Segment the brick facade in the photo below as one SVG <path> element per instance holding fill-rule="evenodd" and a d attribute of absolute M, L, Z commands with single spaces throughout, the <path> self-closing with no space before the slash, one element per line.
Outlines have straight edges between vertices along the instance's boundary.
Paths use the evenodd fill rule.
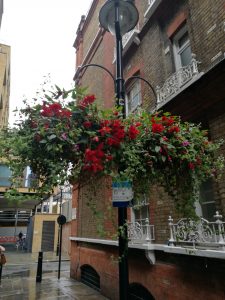
<path fill-rule="evenodd" d="M 225 74 L 224 54 L 225 50 L 224 35 L 225 9 L 224 0 L 170 0 L 154 1 L 159 3 L 151 17 L 147 20 L 146 15 L 148 7 L 148 0 L 135 1 L 139 11 L 139 43 L 132 43 L 123 58 L 125 81 L 131 76 L 137 74 L 150 82 L 155 90 L 165 82 L 176 70 L 173 46 L 173 39 L 184 24 L 186 24 L 192 53 L 196 54 L 196 59 L 201 62 L 199 68 L 204 75 L 169 100 L 161 109 L 181 116 L 184 120 L 200 122 L 208 129 L 212 140 L 225 139 L 225 90 L 224 86 Z M 149 262 L 146 255 L 152 255 L 151 248 L 139 246 L 130 248 L 128 256 L 129 268 L 129 283 L 138 283 L 148 289 L 154 299 L 160 300 L 179 299 L 225 299 L 225 282 L 223 274 L 225 270 L 224 258 L 225 254 L 220 259 L 190 250 L 186 250 L 182 255 L 167 247 L 170 234 L 167 217 L 172 216 L 176 222 L 180 217 L 176 212 L 174 202 L 161 187 L 151 187 L 149 203 L 149 216 L 150 222 L 155 228 L 154 255 L 156 260 L 154 265 Z M 80 279 L 81 275 L 80 267 L 84 265 L 91 265 L 100 276 L 100 284 L 101 292 L 112 300 L 118 299 L 118 267 L 111 256 L 117 256 L 117 245 L 110 246 L 100 242 L 93 242 L 93 239 L 116 240 L 117 213 L 116 209 L 109 209 L 111 201 L 110 183 L 107 178 L 96 183 L 94 188 L 90 186 L 74 191 L 73 200 L 73 205 L 77 210 L 77 218 L 72 225 L 72 236 L 78 239 L 71 242 L 71 276 Z M 82 64 L 93 63 L 102 65 L 115 75 L 115 63 L 113 63 L 114 40 L 110 34 L 99 28 L 98 16 L 99 10 L 104 1 L 93 0 L 92 6 L 86 19 L 82 21 L 74 44 L 77 51 L 77 66 Z M 88 86 L 88 91 L 97 95 L 100 105 L 111 108 L 114 104 L 114 95 L 113 82 L 109 75 L 100 69 L 90 67 L 84 72 L 76 73 L 74 78 L 78 85 Z M 214 182 L 214 190 L 216 206 L 220 213 L 225 217 L 225 174 L 218 182 Z M 141 81 L 142 107 L 148 111 L 153 110 L 156 106 L 157 100 L 153 92 L 145 82 Z M 225 155 L 225 144 L 219 151 Z M 129 221 L 132 216 L 132 210 L 128 209 Z M 92 208 L 86 204 L 92 198 Z"/>

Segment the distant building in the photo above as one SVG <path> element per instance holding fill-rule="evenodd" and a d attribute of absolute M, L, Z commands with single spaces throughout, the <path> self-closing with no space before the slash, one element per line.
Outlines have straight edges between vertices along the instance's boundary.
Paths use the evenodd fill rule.
<path fill-rule="evenodd" d="M 140 106 L 150 112 L 154 110 L 164 110 L 180 116 L 184 120 L 202 123 L 203 128 L 208 129 L 212 140 L 225 139 L 225 9 L 224 0 L 213 1 L 209 0 L 138 0 L 134 1 L 139 11 L 139 22 L 137 27 L 123 37 L 123 49 L 124 75 L 126 82 L 126 114 L 137 112 Z M 225 173 L 219 182 L 206 181 L 200 189 L 201 202 L 196 203 L 196 212 L 202 219 L 198 222 L 180 218 L 175 210 L 173 201 L 162 188 L 156 186 L 149 198 L 146 198 L 143 190 L 143 200 L 140 204 L 128 209 L 129 254 L 128 253 L 130 289 L 134 299 L 171 299 L 176 300 L 199 299 L 224 299 L 225 248 L 225 188 Z M 80 279 L 87 284 L 94 286 L 112 300 L 118 299 L 118 267 L 112 259 L 117 253 L 117 242 L 109 235 L 102 239 L 97 230 L 97 222 L 91 211 L 85 204 L 88 188 L 77 191 L 74 186 L 73 203 L 74 217 L 71 222 L 71 276 Z M 79 66 L 87 64 L 101 64 L 115 75 L 114 39 L 110 34 L 99 27 L 99 11 L 105 0 L 93 0 L 87 16 L 81 18 L 74 44 L 76 51 L 76 70 L 74 78 L 77 85 L 87 86 L 90 93 L 96 94 L 101 105 L 107 108 L 115 106 L 113 80 L 104 70 L 92 67 L 80 72 Z M 100 203 L 99 207 L 106 215 L 111 193 L 103 185 L 96 195 L 96 203 Z M 115 233 L 112 224 L 106 217 L 102 222 L 106 233 Z M 127 79 L 136 75 L 141 76 L 150 82 L 156 92 L 156 96 L 146 83 L 137 79 Z M 220 151 L 225 156 L 225 145 Z"/>
<path fill-rule="evenodd" d="M 0 0 L 0 28 L 1 26 L 2 17 L 3 13 L 4 9 L 3 10 L 4 6 L 3 8 L 4 4 L 4 1 L 2 0 Z"/>
<path fill-rule="evenodd" d="M 0 129 L 7 126 L 8 125 L 9 113 L 9 108 L 10 88 L 10 79 L 11 81 L 10 72 L 10 66 L 11 56 L 10 52 L 11 50 L 10 46 L 0 44 Z"/>

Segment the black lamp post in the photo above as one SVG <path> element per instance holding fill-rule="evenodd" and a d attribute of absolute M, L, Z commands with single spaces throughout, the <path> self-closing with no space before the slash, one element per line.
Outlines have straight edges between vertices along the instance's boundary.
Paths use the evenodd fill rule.
<path fill-rule="evenodd" d="M 59 256 L 60 244 L 60 235 L 61 225 L 59 225 L 58 230 L 58 238 L 57 243 L 56 256 Z M 62 211 L 62 200 L 63 186 L 60 186 L 60 198 L 59 209 L 60 207 L 59 215 L 61 215 Z M 58 198 L 57 200 L 57 205 L 58 203 Z"/>
<path fill-rule="evenodd" d="M 103 6 L 100 11 L 99 18 L 100 23 L 103 28 L 108 31 L 115 35 L 116 47 L 116 72 L 115 85 L 117 102 L 117 106 L 122 106 L 122 111 L 124 119 L 125 117 L 125 96 L 124 87 L 123 68 L 122 53 L 123 49 L 122 42 L 122 36 L 131 30 L 136 26 L 139 17 L 137 9 L 134 4 L 134 1 L 130 0 L 108 0 Z M 119 238 L 119 288 L 120 300 L 128 300 L 129 277 L 128 270 L 127 252 L 128 246 L 127 230 L 126 226 L 127 214 L 127 207 L 118 207 L 118 229 L 124 228 L 122 233 L 121 230 L 118 230 Z"/>

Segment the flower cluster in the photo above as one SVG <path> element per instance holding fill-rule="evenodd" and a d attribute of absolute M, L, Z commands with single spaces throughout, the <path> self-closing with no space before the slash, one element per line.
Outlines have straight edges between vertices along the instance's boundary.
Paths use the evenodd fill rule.
<path fill-rule="evenodd" d="M 66 118 L 70 118 L 71 116 L 71 111 L 70 111 L 67 109 L 63 109 L 61 104 L 56 102 L 53 103 L 48 105 L 44 102 L 41 109 L 41 116 L 46 117 L 51 117 Z"/>
<path fill-rule="evenodd" d="M 117 152 L 120 148 L 122 144 L 129 140 L 135 140 L 140 132 L 135 125 L 124 126 L 122 120 L 118 119 L 104 119 L 99 122 L 93 121 L 84 121 L 83 125 L 85 129 L 92 130 L 92 128 L 100 128 L 95 131 L 95 135 L 91 138 L 91 142 L 89 147 L 85 149 L 84 161 L 84 165 L 83 169 L 86 170 L 91 171 L 95 173 L 99 171 L 103 171 L 111 167 Z"/>

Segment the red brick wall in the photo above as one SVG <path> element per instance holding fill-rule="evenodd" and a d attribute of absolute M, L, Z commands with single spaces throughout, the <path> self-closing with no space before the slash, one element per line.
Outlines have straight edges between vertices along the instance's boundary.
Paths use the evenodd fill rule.
<path fill-rule="evenodd" d="M 156 88 L 157 85 L 161 86 L 174 71 L 174 65 L 171 41 L 171 37 L 186 17 L 187 25 L 190 37 L 192 51 L 197 55 L 197 59 L 202 62 L 200 69 L 205 71 L 216 62 L 211 59 L 221 51 L 225 52 L 224 33 L 224 0 L 163 0 L 156 13 L 148 22 L 144 23 L 143 15 L 146 9 L 147 1 L 135 1 L 140 10 L 140 24 L 145 27 L 139 36 L 141 43 L 138 47 L 134 43 L 124 57 L 124 75 L 126 79 L 137 71 Z M 143 284 L 157 300 L 221 299 L 225 299 L 224 261 L 211 259 L 200 258 L 192 256 L 165 254 L 157 251 L 156 256 L 157 260 L 154 266 L 150 265 L 144 255 L 144 251 L 129 250 L 129 262 L 130 282 L 137 282 Z M 80 265 L 89 264 L 99 273 L 101 280 L 101 292 L 111 299 L 118 299 L 118 267 L 109 256 L 117 254 L 117 249 L 112 247 L 81 243 L 71 242 L 71 275 L 78 279 L 80 275 Z M 150 197 L 150 222 L 155 225 L 156 243 L 166 243 L 169 237 L 168 226 L 168 216 L 171 215 L 176 222 L 178 216 L 174 208 L 174 203 L 162 189 L 153 187 Z M 85 85 L 89 87 L 89 92 L 94 93 L 104 102 L 106 107 L 113 105 L 113 89 L 110 78 L 101 70 L 90 68 L 85 74 L 82 80 Z M 97 224 L 92 212 L 85 202 L 85 193 L 93 193 L 83 189 L 76 204 L 78 211 L 78 221 L 73 221 L 77 230 L 72 229 L 74 235 L 85 237 L 100 237 L 97 230 Z M 115 67 L 112 63 L 113 51 L 113 39 L 108 33 L 103 35 L 100 44 L 96 47 L 90 62 L 101 64 L 113 72 Z M 204 115 L 208 122 L 212 139 L 225 138 L 225 115 L 222 111 L 219 115 Z M 218 189 L 216 198 L 218 209 L 225 216 L 225 174 L 217 185 Z M 142 83 L 142 93 L 143 107 L 149 110 L 155 107 L 156 99 L 148 86 Z M 109 191 L 102 186 L 95 197 L 97 208 L 106 211 L 106 204 L 110 204 L 110 198 Z M 103 225 L 111 235 L 116 229 L 106 216 L 103 216 Z M 90 44 L 88 40 L 94 36 L 92 30 L 96 32 L 96 23 L 89 27 L 85 37 L 87 49 Z M 169 46 L 169 52 L 165 55 L 165 49 Z M 225 154 L 225 145 L 221 152 Z M 116 224 L 116 215 L 114 219 Z"/>
<path fill-rule="evenodd" d="M 221 300 L 225 298 L 225 280 L 223 275 L 225 271 L 225 263 L 221 260 L 208 260 L 205 258 L 201 258 L 190 256 L 165 254 L 158 252 L 158 259 L 155 265 L 151 265 L 148 261 L 143 250 L 134 250 L 129 249 L 129 282 L 142 284 L 153 296 L 156 300 L 189 300 L 193 299 L 204 300 L 208 299 L 213 300 Z M 87 264 L 93 267 L 100 276 L 101 293 L 112 300 L 118 300 L 118 262 L 113 259 L 112 256 L 116 257 L 117 251 L 115 247 L 104 246 L 100 246 L 89 244 L 88 247 L 83 244 L 77 245 L 73 241 L 73 257 L 77 256 L 76 263 L 71 264 L 71 274 L 73 278 L 80 279 L 80 266 Z"/>
<path fill-rule="evenodd" d="M 114 208 L 112 208 L 111 195 L 111 181 L 106 178 L 100 180 L 96 180 L 87 186 L 83 187 L 80 191 L 79 196 L 79 209 L 77 215 L 79 221 L 78 228 L 78 236 L 81 237 L 104 238 L 109 239 L 115 238 L 115 234 L 117 221 L 117 210 Z"/>
<path fill-rule="evenodd" d="M 189 24 L 190 26 L 193 52 L 201 62 L 201 69 L 206 69 L 220 59 L 221 59 L 221 55 L 217 60 L 213 61 L 212 62 L 212 58 L 216 56 L 221 50 L 222 54 L 225 50 L 224 35 L 225 7 L 224 6 L 224 0 L 217 0 L 213 1 L 209 0 L 189 0 L 188 3 L 189 4 L 190 20 Z"/>

